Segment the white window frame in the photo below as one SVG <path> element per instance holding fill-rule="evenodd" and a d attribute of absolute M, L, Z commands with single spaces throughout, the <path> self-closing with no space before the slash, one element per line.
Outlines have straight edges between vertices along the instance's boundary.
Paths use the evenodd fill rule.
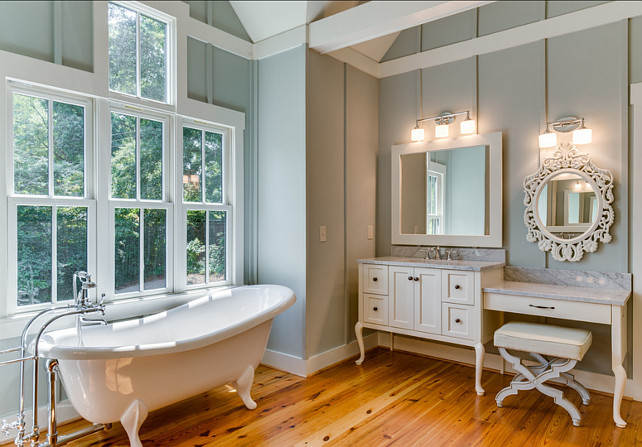
<path fill-rule="evenodd" d="M 176 182 L 176 197 L 178 220 L 177 226 L 181 231 L 176 236 L 175 246 L 177 250 L 176 263 L 177 269 L 175 282 L 181 290 L 188 290 L 236 284 L 234 272 L 234 259 L 237 255 L 233 250 L 234 237 L 239 229 L 234 223 L 233 217 L 237 207 L 234 204 L 232 191 L 234 187 L 231 181 L 239 172 L 233 172 L 232 153 L 232 132 L 230 128 L 221 126 L 201 120 L 182 117 L 177 121 Z M 183 202 L 183 131 L 185 127 L 194 129 L 204 132 L 209 132 L 222 134 L 222 203 L 192 202 Z M 187 272 L 187 210 L 195 210 L 206 211 L 206 249 L 209 250 L 209 211 L 226 211 L 226 235 L 225 239 L 226 255 L 226 272 L 224 280 L 188 285 L 186 276 Z M 209 275 L 209 257 L 206 252 L 206 262 L 205 271 L 206 279 Z M 202 145 L 202 167 L 205 163 L 204 145 Z M 202 187 L 202 198 L 206 197 L 204 187 Z M 203 186 L 205 183 L 205 171 L 203 168 Z"/>
<path fill-rule="evenodd" d="M 438 190 L 437 199 L 437 214 L 431 214 L 426 211 L 426 234 L 432 234 L 434 233 L 429 233 L 428 228 L 430 219 L 437 219 L 439 222 L 439 232 L 434 234 L 444 234 L 445 231 L 444 205 L 446 178 L 446 166 L 436 162 L 432 162 L 427 156 L 427 161 L 426 176 L 432 176 L 437 178 L 437 186 Z M 426 180 L 426 201 L 428 200 L 429 190 L 429 182 Z M 426 210 L 429 208 L 426 205 Z"/>
<path fill-rule="evenodd" d="M 173 188 L 171 172 L 176 168 L 172 155 L 171 146 L 174 118 L 170 115 L 115 102 L 111 102 L 102 127 L 109 129 L 108 148 L 108 170 L 105 183 L 100 185 L 108 199 L 108 216 L 109 264 L 106 270 L 107 276 L 103 280 L 107 284 L 106 301 L 115 301 L 128 298 L 170 293 L 174 291 L 174 251 L 173 247 L 174 239 L 174 212 L 175 204 L 171 192 Z M 141 290 L 136 292 L 116 293 L 115 286 L 115 208 L 166 209 L 166 287 L 161 289 Z M 111 116 L 112 112 L 136 117 L 140 119 L 147 119 L 163 122 L 163 148 L 162 152 L 163 162 L 162 183 L 163 187 L 162 200 L 140 199 L 140 142 L 137 135 L 136 170 L 136 199 L 111 198 Z M 139 289 L 144 285 L 143 275 L 144 255 L 144 223 L 142 218 L 139 228 L 139 276 L 140 280 Z"/>
<path fill-rule="evenodd" d="M 129 94 L 112 90 L 109 87 L 109 37 L 107 33 L 106 40 L 107 45 L 106 50 L 107 88 L 109 92 L 109 98 L 127 102 L 135 103 L 144 107 L 150 107 L 171 110 L 175 107 L 177 98 L 176 89 L 176 63 L 177 59 L 176 54 L 176 18 L 170 15 L 136 1 L 120 1 L 116 0 L 106 2 L 105 8 L 106 16 L 106 30 L 108 34 L 109 27 L 108 4 L 111 3 L 130 10 L 136 12 L 137 16 L 136 23 L 136 95 Z M 166 98 L 165 102 L 141 97 L 140 72 L 140 14 L 167 24 L 166 45 L 166 83 L 165 88 Z"/>
<path fill-rule="evenodd" d="M 94 134 L 93 101 L 88 98 L 39 86 L 34 86 L 10 80 L 7 87 L 7 120 L 7 157 L 8 227 L 7 237 L 8 257 L 7 273 L 8 277 L 7 292 L 7 313 L 12 314 L 26 312 L 47 308 L 58 303 L 56 285 L 57 237 L 57 215 L 55 211 L 58 207 L 87 207 L 87 269 L 90 273 L 96 270 L 96 209 L 94 172 Z M 14 138 L 13 131 L 13 98 L 15 94 L 41 98 L 50 101 L 48 130 L 49 134 L 49 195 L 37 195 L 15 194 L 13 147 Z M 17 207 L 24 206 L 47 206 L 52 208 L 52 285 L 51 302 L 31 305 L 18 306 L 17 295 L 18 256 L 17 249 Z M 85 127 L 84 132 L 84 197 L 54 196 L 53 173 L 52 120 L 51 111 L 54 101 L 83 106 Z"/>

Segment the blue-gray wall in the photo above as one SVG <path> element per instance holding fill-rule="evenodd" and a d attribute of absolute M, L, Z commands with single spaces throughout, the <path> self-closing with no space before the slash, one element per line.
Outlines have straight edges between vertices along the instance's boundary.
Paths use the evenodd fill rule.
<path fill-rule="evenodd" d="M 454 111 L 476 109 L 479 133 L 503 131 L 503 246 L 507 251 L 507 264 L 523 267 L 549 268 L 625 272 L 629 272 L 629 232 L 628 217 L 629 191 L 628 84 L 642 80 L 642 54 L 639 50 L 642 34 L 642 18 L 636 18 L 521 46 L 386 78 L 380 80 L 380 124 L 377 211 L 377 256 L 390 254 L 390 145 L 408 142 L 410 130 L 420 111 L 419 86 L 423 83 L 423 116 L 435 115 L 447 110 Z M 537 136 L 545 127 L 544 121 L 570 115 L 586 116 L 588 126 L 593 128 L 593 143 L 579 148 L 589 154 L 598 166 L 611 170 L 615 180 L 615 223 L 610 230 L 614 240 L 609 244 L 601 244 L 597 252 L 585 255 L 580 263 L 559 263 L 539 250 L 537 245 L 526 241 L 526 228 L 523 222 L 523 178 L 537 170 L 540 159 Z M 401 34 L 386 56 L 389 60 L 593 6 L 601 2 L 497 2 L 481 8 L 408 30 Z M 608 326 L 591 325 L 595 342 L 581 368 L 610 374 L 610 340 Z"/>

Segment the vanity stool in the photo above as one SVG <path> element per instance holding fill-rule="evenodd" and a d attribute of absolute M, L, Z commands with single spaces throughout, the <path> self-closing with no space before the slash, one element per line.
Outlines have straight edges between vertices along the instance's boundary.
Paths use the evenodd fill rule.
<path fill-rule="evenodd" d="M 503 358 L 512 364 L 513 368 L 518 372 L 509 386 L 501 390 L 496 396 L 497 407 L 502 407 L 503 401 L 507 396 L 516 394 L 521 390 L 537 389 L 544 394 L 554 398 L 555 403 L 563 408 L 570 414 L 574 426 L 580 426 L 581 416 L 575 405 L 564 397 L 561 390 L 549 386 L 543 383 L 550 380 L 555 382 L 565 384 L 574 389 L 580 394 L 584 405 L 588 405 L 590 401 L 590 396 L 587 390 L 568 373 L 583 357 L 590 346 L 592 341 L 592 334 L 589 330 L 562 327 L 549 325 L 517 322 L 511 322 L 504 325 L 494 333 L 494 343 Z M 526 366 L 521 363 L 521 359 L 508 353 L 507 349 L 527 352 L 541 365 L 533 366 Z M 547 360 L 544 355 L 552 359 Z"/>

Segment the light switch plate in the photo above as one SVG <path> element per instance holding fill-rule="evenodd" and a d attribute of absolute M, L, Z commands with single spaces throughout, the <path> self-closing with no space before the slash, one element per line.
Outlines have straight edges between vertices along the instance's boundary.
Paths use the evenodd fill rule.
<path fill-rule="evenodd" d="M 367 239 L 370 240 L 374 239 L 374 226 L 372 225 L 368 225 L 367 228 Z"/>
<path fill-rule="evenodd" d="M 327 240 L 327 229 L 325 225 L 321 225 L 319 229 L 319 238 L 320 242 L 326 242 Z"/>

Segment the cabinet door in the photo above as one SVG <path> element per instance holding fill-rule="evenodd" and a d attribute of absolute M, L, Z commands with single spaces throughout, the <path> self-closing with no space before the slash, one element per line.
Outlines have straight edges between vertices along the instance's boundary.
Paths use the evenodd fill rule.
<path fill-rule="evenodd" d="M 441 287 L 442 283 L 441 270 L 421 268 L 416 268 L 413 275 L 420 280 L 415 282 L 414 329 L 423 332 L 441 334 Z"/>
<path fill-rule="evenodd" d="M 412 329 L 414 324 L 413 317 L 414 275 L 413 268 L 394 266 L 389 266 L 389 275 L 390 299 L 388 308 L 389 312 L 388 324 L 394 327 Z"/>

